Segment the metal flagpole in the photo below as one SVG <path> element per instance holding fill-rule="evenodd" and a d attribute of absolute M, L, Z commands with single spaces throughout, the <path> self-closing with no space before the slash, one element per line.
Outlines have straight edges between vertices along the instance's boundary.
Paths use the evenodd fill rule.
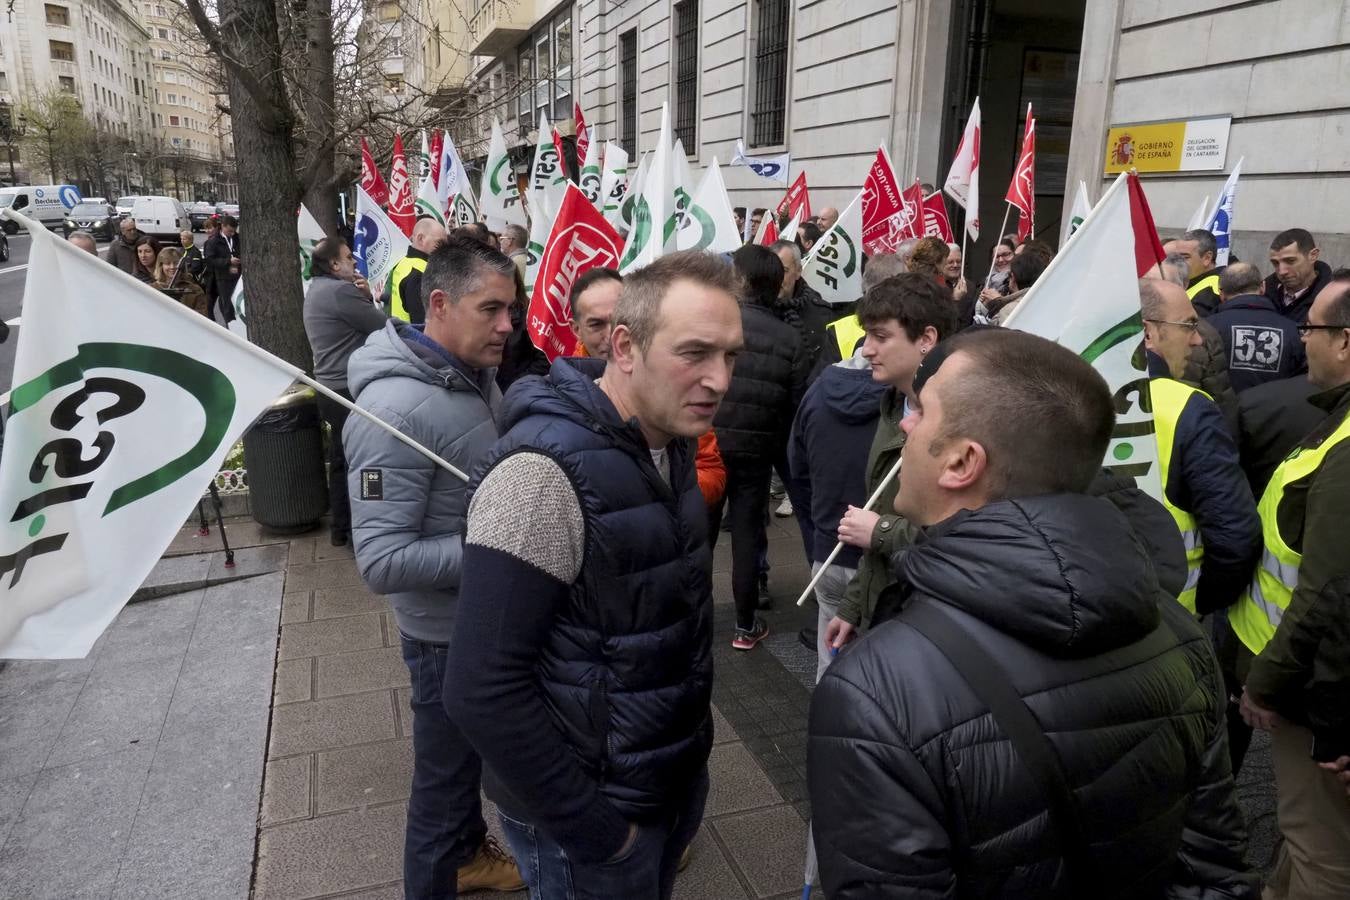
<path fill-rule="evenodd" d="M 797 601 L 795 605 L 802 606 L 826 570 L 842 550 L 844 546 L 843 542 L 838 542 L 830 554 L 814 575 Z M 870 510 L 879 500 L 882 493 L 889 484 L 899 473 L 903 459 L 902 455 L 878 485 L 863 507 L 864 510 Z"/>

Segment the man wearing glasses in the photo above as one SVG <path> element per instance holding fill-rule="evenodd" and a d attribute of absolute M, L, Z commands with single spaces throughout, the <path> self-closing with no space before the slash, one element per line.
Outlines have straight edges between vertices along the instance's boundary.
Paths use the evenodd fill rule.
<path fill-rule="evenodd" d="M 1268 897 L 1350 897 L 1350 800 L 1336 774 L 1350 771 L 1350 562 L 1345 535 L 1346 511 L 1350 509 L 1350 270 L 1341 269 L 1330 275 L 1298 327 L 1308 359 L 1309 380 L 1317 391 L 1308 400 L 1327 416 L 1289 455 L 1272 476 L 1261 500 L 1264 552 L 1248 592 L 1231 613 L 1231 625 L 1244 646 L 1238 660 L 1239 673 L 1246 676 L 1241 710 L 1250 725 L 1270 731 L 1278 795 L 1278 818 L 1284 841 L 1266 892 Z"/>
<path fill-rule="evenodd" d="M 1201 342 L 1197 329 L 1199 318 L 1185 290 L 1170 281 L 1142 279 L 1139 286 L 1150 380 L 1149 384 L 1164 492 L 1163 500 L 1181 532 L 1187 549 L 1188 579 L 1178 601 L 1191 612 L 1203 616 L 1234 604 L 1242 595 L 1260 551 L 1260 524 L 1251 490 L 1241 468 L 1237 448 L 1216 404 L 1208 395 L 1177 380 L 1185 371 L 1189 350 Z"/>

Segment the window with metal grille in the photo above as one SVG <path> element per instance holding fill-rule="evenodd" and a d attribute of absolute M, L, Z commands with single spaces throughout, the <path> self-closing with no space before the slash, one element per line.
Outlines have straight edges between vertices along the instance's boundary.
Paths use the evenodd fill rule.
<path fill-rule="evenodd" d="M 637 32 L 635 28 L 620 35 L 620 67 L 621 89 L 620 127 L 619 131 L 620 144 L 627 153 L 630 159 L 636 159 L 637 114 Z"/>
<path fill-rule="evenodd" d="M 756 45 L 753 70 L 753 104 L 751 112 L 751 146 L 765 146 L 782 144 L 784 140 L 787 75 L 787 58 L 790 6 L 789 0 L 756 0 Z"/>
<path fill-rule="evenodd" d="M 699 13 L 697 0 L 683 0 L 674 5 L 675 25 L 675 108 L 674 131 L 675 137 L 681 140 L 686 153 L 698 154 L 696 145 L 698 61 L 699 37 L 698 33 Z"/>

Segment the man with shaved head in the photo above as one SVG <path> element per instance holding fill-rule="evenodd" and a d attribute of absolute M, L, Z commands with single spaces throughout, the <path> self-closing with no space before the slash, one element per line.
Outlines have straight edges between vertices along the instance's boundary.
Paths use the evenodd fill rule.
<path fill-rule="evenodd" d="M 826 207 L 818 213 L 817 220 L 822 232 L 828 231 L 838 221 L 840 213 L 835 207 Z"/>
<path fill-rule="evenodd" d="M 421 288 L 422 277 L 430 252 L 446 239 L 447 233 L 444 225 L 430 217 L 423 217 L 416 222 L 411 238 L 411 245 L 405 257 L 395 267 L 388 280 L 391 285 L 388 311 L 391 316 L 416 324 L 423 324 L 425 320 L 425 306 Z"/>

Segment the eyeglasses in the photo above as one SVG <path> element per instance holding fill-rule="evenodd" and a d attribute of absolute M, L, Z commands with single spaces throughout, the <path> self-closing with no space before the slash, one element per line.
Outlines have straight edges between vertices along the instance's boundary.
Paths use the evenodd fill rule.
<path fill-rule="evenodd" d="M 1324 330 L 1325 331 L 1341 331 L 1350 328 L 1350 326 L 1340 325 L 1299 324 L 1295 326 L 1301 337 L 1306 336 L 1314 331 Z"/>
<path fill-rule="evenodd" d="M 1199 324 L 1199 320 L 1195 320 L 1186 322 L 1177 322 L 1153 319 L 1145 319 L 1144 321 L 1159 325 L 1166 325 L 1181 328 L 1194 333 L 1198 328 Z"/>

